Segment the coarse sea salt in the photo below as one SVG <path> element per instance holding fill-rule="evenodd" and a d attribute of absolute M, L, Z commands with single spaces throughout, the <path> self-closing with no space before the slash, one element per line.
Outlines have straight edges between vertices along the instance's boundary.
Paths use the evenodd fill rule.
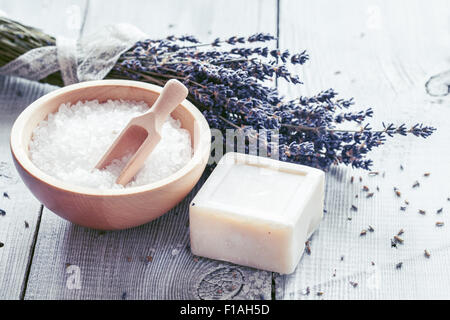
<path fill-rule="evenodd" d="M 57 112 L 50 114 L 46 120 L 41 121 L 34 131 L 29 147 L 31 161 L 40 169 L 46 173 L 62 181 L 81 186 L 102 189 L 118 189 L 124 186 L 114 183 L 131 155 L 115 160 L 104 170 L 94 169 L 97 163 L 126 125 L 130 119 L 146 112 L 149 108 L 145 102 L 114 100 L 100 103 L 96 100 L 90 101 L 81 101 L 73 105 L 67 103 L 60 106 Z M 130 187 L 145 185 L 165 178 L 182 168 L 192 158 L 191 138 L 189 132 L 181 127 L 180 122 L 169 116 L 161 129 L 161 140 L 146 161 L 144 166 L 130 183 L 124 187 Z"/>

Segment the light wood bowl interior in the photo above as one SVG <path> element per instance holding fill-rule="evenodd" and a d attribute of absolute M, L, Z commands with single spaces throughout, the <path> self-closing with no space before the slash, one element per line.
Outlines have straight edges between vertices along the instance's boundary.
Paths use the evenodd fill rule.
<path fill-rule="evenodd" d="M 11 134 L 11 151 L 15 165 L 22 179 L 33 194 L 49 209 L 60 216 L 76 224 L 93 228 L 106 230 L 130 228 L 146 223 L 160 216 L 172 208 L 188 194 L 198 181 L 206 165 L 209 155 L 211 143 L 211 134 L 207 121 L 196 107 L 186 99 L 170 114 L 176 119 L 180 120 L 181 126 L 190 132 L 193 149 L 193 157 L 183 168 L 165 179 L 143 186 L 121 189 L 101 190 L 77 186 L 57 179 L 43 172 L 32 163 L 29 156 L 29 143 L 34 130 L 41 121 L 47 118 L 48 114 L 56 112 L 62 103 L 73 103 L 86 100 L 96 100 L 103 102 L 109 99 L 116 100 L 121 99 L 126 100 L 145 101 L 149 106 L 153 104 L 162 88 L 158 86 L 140 82 L 124 80 L 102 80 L 85 82 L 65 87 L 52 92 L 35 101 L 22 112 L 14 124 Z"/>

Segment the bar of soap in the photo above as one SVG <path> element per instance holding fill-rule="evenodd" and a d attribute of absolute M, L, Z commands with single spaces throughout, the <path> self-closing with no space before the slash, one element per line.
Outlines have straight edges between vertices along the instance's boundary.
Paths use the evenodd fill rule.
<path fill-rule="evenodd" d="M 190 236 L 192 253 L 196 255 L 289 275 L 294 271 L 303 253 L 306 241 L 317 227 L 323 216 L 324 188 L 324 172 L 314 168 L 238 153 L 227 153 L 219 162 L 217 166 L 190 204 Z"/>

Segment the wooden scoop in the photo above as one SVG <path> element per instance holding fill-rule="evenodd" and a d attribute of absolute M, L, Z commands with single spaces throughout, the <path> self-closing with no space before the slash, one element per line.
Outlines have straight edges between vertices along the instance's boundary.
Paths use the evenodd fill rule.
<path fill-rule="evenodd" d="M 166 83 L 159 96 L 149 111 L 142 115 L 131 119 L 125 128 L 111 146 L 96 166 L 97 169 L 102 169 L 109 165 L 115 159 L 120 159 L 126 155 L 133 154 L 131 158 L 121 172 L 116 181 L 117 184 L 126 185 L 142 167 L 145 161 L 161 139 L 160 132 L 163 124 L 169 115 L 188 95 L 188 89 L 180 82 L 172 78 Z"/>

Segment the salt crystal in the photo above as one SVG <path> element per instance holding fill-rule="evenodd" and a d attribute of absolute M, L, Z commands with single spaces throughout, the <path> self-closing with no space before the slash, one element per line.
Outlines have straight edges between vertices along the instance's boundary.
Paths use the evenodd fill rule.
<path fill-rule="evenodd" d="M 116 100 L 109 100 L 103 104 L 95 100 L 75 103 L 73 106 L 68 103 L 62 104 L 56 113 L 50 114 L 46 120 L 40 122 L 33 132 L 33 136 L 29 146 L 31 160 L 38 168 L 50 175 L 63 181 L 81 186 L 102 189 L 118 189 L 124 186 L 114 183 L 120 172 L 127 162 L 131 155 L 115 160 L 104 170 L 94 169 L 97 163 L 119 134 L 125 127 L 130 119 L 148 111 L 148 105 L 143 102 Z M 192 158 L 191 140 L 190 133 L 181 127 L 180 122 L 169 116 L 161 129 L 161 140 L 136 176 L 126 187 L 131 187 L 145 185 L 166 178 L 183 167 Z"/>

